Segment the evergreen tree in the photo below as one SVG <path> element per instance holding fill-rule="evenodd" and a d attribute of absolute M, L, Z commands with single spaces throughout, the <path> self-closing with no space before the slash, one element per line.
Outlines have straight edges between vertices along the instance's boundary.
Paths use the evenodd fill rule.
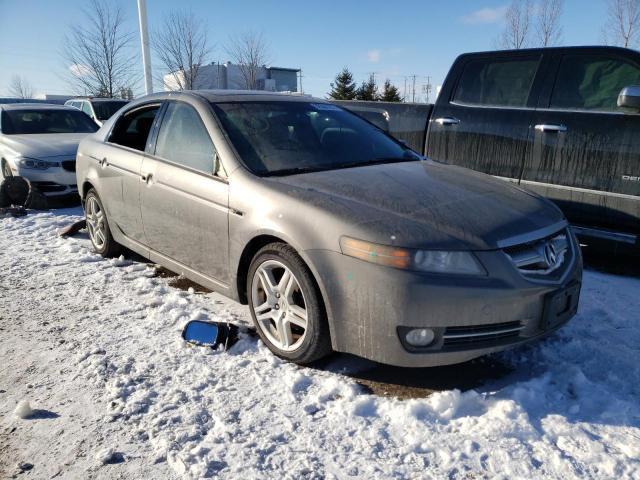
<path fill-rule="evenodd" d="M 391 83 L 389 79 L 387 79 L 384 84 L 383 91 L 379 98 L 380 101 L 395 102 L 399 102 L 403 101 L 402 97 L 400 96 L 398 88 Z"/>
<path fill-rule="evenodd" d="M 356 98 L 356 85 L 353 79 L 352 73 L 345 67 L 336 77 L 334 82 L 330 84 L 332 89 L 328 94 L 331 99 L 338 100 L 352 100 Z"/>
<path fill-rule="evenodd" d="M 378 99 L 377 84 L 376 84 L 374 75 L 370 75 L 369 79 L 367 81 L 363 81 L 362 85 L 358 89 L 356 93 L 356 99 L 360 100 L 373 101 L 379 100 Z"/>

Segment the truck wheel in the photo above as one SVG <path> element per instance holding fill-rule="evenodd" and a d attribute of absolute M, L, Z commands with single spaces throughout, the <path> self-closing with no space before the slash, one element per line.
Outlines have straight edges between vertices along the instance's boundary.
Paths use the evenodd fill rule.
<path fill-rule="evenodd" d="M 105 257 L 112 257 L 117 255 L 121 252 L 121 247 L 112 237 L 109 226 L 107 217 L 100 199 L 94 189 L 90 189 L 85 198 L 85 205 L 84 205 L 87 228 L 94 251 Z"/>
<path fill-rule="evenodd" d="M 293 248 L 283 243 L 271 243 L 259 250 L 252 261 L 247 278 L 247 295 L 252 318 L 258 333 L 262 340 L 276 356 L 301 364 L 308 364 L 331 353 L 330 335 L 325 311 L 318 287 L 309 269 Z"/>

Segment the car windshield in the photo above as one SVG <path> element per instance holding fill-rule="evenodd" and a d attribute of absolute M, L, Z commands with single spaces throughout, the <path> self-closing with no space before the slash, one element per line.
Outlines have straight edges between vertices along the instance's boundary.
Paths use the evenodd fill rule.
<path fill-rule="evenodd" d="M 212 105 L 242 160 L 251 171 L 259 175 L 281 175 L 351 167 L 377 163 L 421 160 L 420 156 L 356 115 L 332 104 L 294 101 L 241 101 L 216 103 Z"/>
<path fill-rule="evenodd" d="M 107 120 L 116 112 L 121 108 L 129 102 L 123 101 L 113 100 L 115 101 L 102 101 L 92 102 L 93 108 L 95 112 L 97 119 L 102 120 Z"/>
<path fill-rule="evenodd" d="M 0 122 L 3 134 L 44 134 L 67 133 L 91 133 L 97 131 L 98 127 L 87 115 L 80 111 L 75 110 L 51 109 L 20 109 L 18 110 L 6 110 L 2 112 L 2 117 Z"/>

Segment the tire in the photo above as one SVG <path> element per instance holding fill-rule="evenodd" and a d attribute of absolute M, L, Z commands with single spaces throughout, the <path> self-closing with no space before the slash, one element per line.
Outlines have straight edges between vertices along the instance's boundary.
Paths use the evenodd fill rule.
<path fill-rule="evenodd" d="M 8 163 L 4 159 L 2 162 L 2 174 L 3 178 L 8 178 L 13 176 L 11 169 Z"/>
<path fill-rule="evenodd" d="M 267 347 L 277 356 L 299 364 L 308 364 L 327 356 L 331 351 L 331 342 L 326 313 L 319 289 L 311 271 L 293 248 L 283 243 L 271 243 L 259 250 L 252 260 L 247 277 L 247 296 L 251 315 L 258 334 Z M 283 279 L 288 269 L 290 276 Z M 304 311 L 306 318 L 306 323 L 302 321 Z M 271 285 L 265 288 L 265 282 Z M 306 328 L 302 328 L 302 323 L 306 324 Z"/>
<path fill-rule="evenodd" d="M 85 198 L 84 206 L 88 232 L 94 251 L 104 257 L 113 257 L 119 255 L 122 249 L 121 245 L 114 240 L 109 227 L 107 216 L 102 203 L 98 195 L 94 189 L 90 189 Z"/>

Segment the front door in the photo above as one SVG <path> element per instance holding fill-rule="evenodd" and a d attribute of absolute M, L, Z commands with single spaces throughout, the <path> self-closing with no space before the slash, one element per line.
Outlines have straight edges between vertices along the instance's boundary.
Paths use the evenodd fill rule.
<path fill-rule="evenodd" d="M 145 149 L 154 120 L 160 108 L 160 103 L 138 106 L 123 114 L 116 123 L 106 143 L 100 147 L 92 160 L 98 163 L 101 169 L 100 180 L 102 189 L 99 193 L 112 223 L 112 228 L 116 228 L 129 238 L 139 242 L 144 242 L 144 235 L 140 210 L 140 175 Z"/>
<path fill-rule="evenodd" d="M 201 119 L 199 112 L 190 104 L 179 101 L 169 101 L 163 114 L 154 148 L 144 160 L 142 167 L 141 207 L 146 243 L 152 250 L 169 259 L 223 285 L 228 284 L 228 183 L 214 171 L 216 154 L 210 135 Z"/>
<path fill-rule="evenodd" d="M 432 159 L 465 167 L 489 174 L 514 179 L 519 178 L 523 161 L 529 150 L 529 128 L 537 99 L 537 76 L 542 64 L 542 53 L 495 56 L 473 55 L 456 63 L 445 84 L 450 86 L 442 91 L 431 116 L 427 138 L 426 155 Z"/>
<path fill-rule="evenodd" d="M 636 181 L 640 173 L 640 114 L 636 112 L 625 112 L 617 107 L 617 96 L 625 86 L 640 85 L 640 62 L 618 54 L 568 52 L 558 55 L 548 83 L 555 86 L 542 98 L 533 122 L 533 153 L 527 159 L 522 177 L 522 185 L 553 199 L 562 209 L 573 224 L 636 234 L 640 233 L 640 181 Z"/>

